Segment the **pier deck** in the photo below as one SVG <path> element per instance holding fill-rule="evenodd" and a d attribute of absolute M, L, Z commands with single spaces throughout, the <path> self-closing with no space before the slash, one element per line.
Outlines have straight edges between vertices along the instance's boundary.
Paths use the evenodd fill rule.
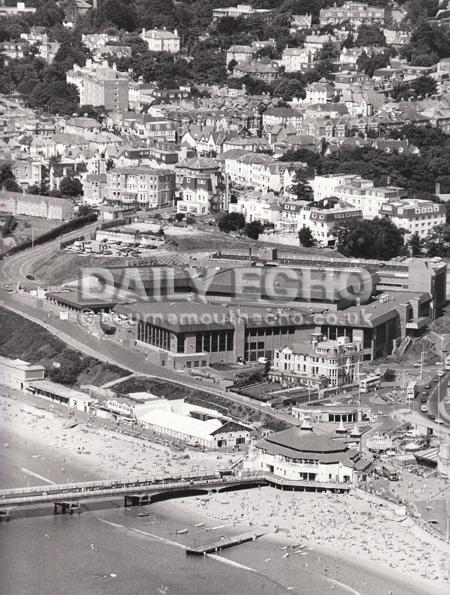
<path fill-rule="evenodd" d="M 247 542 L 256 540 L 258 538 L 264 535 L 264 533 L 258 533 L 253 532 L 232 536 L 221 539 L 199 546 L 186 546 L 186 554 L 197 555 L 203 555 L 216 552 L 221 550 L 227 548 Z"/>

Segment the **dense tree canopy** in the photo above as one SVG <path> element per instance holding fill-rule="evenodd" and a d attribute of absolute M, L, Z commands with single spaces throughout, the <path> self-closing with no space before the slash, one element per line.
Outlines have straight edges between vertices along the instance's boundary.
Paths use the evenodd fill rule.
<path fill-rule="evenodd" d="M 386 39 L 384 34 L 381 29 L 377 26 L 373 25 L 361 25 L 358 29 L 356 41 L 356 46 L 386 46 Z"/>
<path fill-rule="evenodd" d="M 302 247 L 313 247 L 315 244 L 315 240 L 313 236 L 310 228 L 306 226 L 304 226 L 299 230 L 298 235 L 299 241 Z"/>
<path fill-rule="evenodd" d="M 450 57 L 450 28 L 430 23 L 424 20 L 420 20 L 418 25 L 412 35 L 410 42 L 401 50 L 401 54 L 409 60 L 413 65 L 422 66 L 430 66 L 434 64 L 442 58 Z"/>
<path fill-rule="evenodd" d="M 218 222 L 218 226 L 221 231 L 228 233 L 232 231 L 237 231 L 243 229 L 245 225 L 245 218 L 243 214 L 234 212 L 235 213 L 227 213 L 221 216 Z"/>
<path fill-rule="evenodd" d="M 348 220 L 336 225 L 333 230 L 338 251 L 345 256 L 359 258 L 389 260 L 403 253 L 404 249 L 403 234 L 388 218 L 376 218 L 372 220 Z"/>

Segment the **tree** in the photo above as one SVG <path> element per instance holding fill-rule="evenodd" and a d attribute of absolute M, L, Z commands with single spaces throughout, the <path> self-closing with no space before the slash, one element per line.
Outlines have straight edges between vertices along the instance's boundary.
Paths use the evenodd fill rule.
<path fill-rule="evenodd" d="M 432 230 L 424 240 L 423 244 L 429 256 L 450 257 L 450 225 L 446 223 L 445 225 L 437 226 Z"/>
<path fill-rule="evenodd" d="M 353 33 L 350 32 L 345 39 L 342 44 L 342 47 L 347 49 L 351 49 L 354 47 L 355 43 L 354 37 Z"/>
<path fill-rule="evenodd" d="M 376 218 L 372 220 L 351 220 L 345 221 L 334 226 L 333 230 L 333 234 L 336 239 L 336 245 L 339 252 L 344 255 L 349 257 L 373 259 L 388 260 L 402 254 L 404 249 L 403 232 L 396 227 L 388 218 Z"/>
<path fill-rule="evenodd" d="M 93 209 L 90 205 L 86 204 L 83 204 L 78 207 L 77 216 L 81 217 L 86 216 L 92 215 L 94 214 L 94 210 Z"/>
<path fill-rule="evenodd" d="M 316 243 L 310 228 L 306 226 L 304 226 L 298 231 L 298 236 L 301 246 L 306 247 L 313 247 Z"/>
<path fill-rule="evenodd" d="M 413 256 L 418 256 L 422 254 L 422 248 L 423 244 L 422 240 L 417 232 L 414 232 L 416 233 L 412 234 L 408 241 L 408 246 L 411 252 L 412 257 Z"/>
<path fill-rule="evenodd" d="M 250 222 L 245 225 L 244 231 L 247 236 L 252 239 L 257 240 L 261 232 L 262 233 L 264 229 L 264 228 L 260 221 L 256 220 L 251 222 Z"/>
<path fill-rule="evenodd" d="M 237 231 L 243 229 L 245 225 L 245 218 L 243 214 L 235 212 L 231 213 L 227 213 L 221 216 L 218 222 L 218 226 L 221 231 L 228 233 L 232 231 Z"/>
<path fill-rule="evenodd" d="M 368 55 L 364 50 L 357 60 L 357 68 L 362 71 L 369 76 L 372 77 L 375 71 L 380 68 L 384 68 L 389 65 L 390 59 L 390 55 L 388 50 L 381 54 L 377 53 L 373 53 Z"/>
<path fill-rule="evenodd" d="M 233 70 L 238 63 L 235 59 L 231 59 L 228 64 L 227 67 L 228 71 L 233 72 Z"/>
<path fill-rule="evenodd" d="M 435 80 L 430 76 L 424 75 L 415 80 L 412 85 L 416 96 L 420 96 L 424 97 L 434 95 L 437 90 L 437 84 Z"/>
<path fill-rule="evenodd" d="M 136 19 L 136 15 L 134 9 L 134 5 L 123 0 L 105 0 L 99 4 L 99 7 L 95 14 L 94 23 L 98 29 L 105 28 L 109 26 L 114 25 L 121 29 L 132 31 L 135 29 Z M 151 27 L 153 23 L 145 23 L 141 20 L 140 22 L 141 26 Z"/>
<path fill-rule="evenodd" d="M 361 25 L 358 29 L 358 35 L 356 41 L 356 46 L 386 46 L 386 39 L 384 33 L 375 25 Z"/>
<path fill-rule="evenodd" d="M 298 200 L 308 200 L 308 201 L 312 199 L 312 189 L 306 177 L 304 170 L 298 169 L 295 173 L 293 179 L 293 185 L 289 188 L 289 192 L 295 195 Z"/>
<path fill-rule="evenodd" d="M 304 82 L 295 78 L 291 78 L 283 77 L 276 80 L 272 85 L 272 95 L 276 97 L 280 97 L 286 102 L 290 101 L 294 98 L 299 98 L 304 99 L 306 95 Z"/>
<path fill-rule="evenodd" d="M 68 197 L 76 197 L 82 195 L 83 191 L 83 187 L 79 179 L 71 176 L 66 176 L 61 180 L 59 189 L 62 195 Z"/>
<path fill-rule="evenodd" d="M 14 175 L 9 165 L 3 165 L 0 169 L 0 189 L 4 188 L 6 191 L 21 192 L 21 187 L 17 183 L 15 179 Z"/>

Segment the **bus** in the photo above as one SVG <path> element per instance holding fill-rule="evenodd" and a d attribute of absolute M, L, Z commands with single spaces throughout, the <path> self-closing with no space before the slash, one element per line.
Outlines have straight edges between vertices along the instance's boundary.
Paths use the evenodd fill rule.
<path fill-rule="evenodd" d="M 416 397 L 417 391 L 417 383 L 414 381 L 410 381 L 407 386 L 406 395 L 407 400 L 412 400 Z"/>
<path fill-rule="evenodd" d="M 390 481 L 398 481 L 399 477 L 397 472 L 395 468 L 391 465 L 386 463 L 383 463 L 381 471 L 382 471 L 382 475 Z"/>
<path fill-rule="evenodd" d="M 361 393 L 367 393 L 380 387 L 381 381 L 381 376 L 377 374 L 373 374 L 361 379 L 359 383 L 359 389 Z"/>

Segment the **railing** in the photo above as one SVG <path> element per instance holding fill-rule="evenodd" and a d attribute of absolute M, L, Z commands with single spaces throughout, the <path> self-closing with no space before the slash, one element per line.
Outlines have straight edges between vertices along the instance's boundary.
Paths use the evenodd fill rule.
<path fill-rule="evenodd" d="M 0 505 L 13 505 L 51 502 L 62 497 L 79 499 L 80 497 L 111 496 L 129 493 L 133 491 L 144 491 L 147 487 L 152 491 L 156 491 L 160 488 L 167 490 L 180 489 L 218 485 L 223 486 L 258 481 L 276 485 L 295 487 L 308 487 L 330 489 L 350 489 L 353 485 L 348 482 L 322 482 L 314 480 L 292 480 L 280 477 L 263 471 L 259 472 L 244 472 L 234 475 L 221 477 L 219 473 L 212 475 L 199 476 L 193 475 L 165 478 L 155 478 L 147 480 L 112 480 L 59 484 L 12 489 L 0 490 Z"/>

